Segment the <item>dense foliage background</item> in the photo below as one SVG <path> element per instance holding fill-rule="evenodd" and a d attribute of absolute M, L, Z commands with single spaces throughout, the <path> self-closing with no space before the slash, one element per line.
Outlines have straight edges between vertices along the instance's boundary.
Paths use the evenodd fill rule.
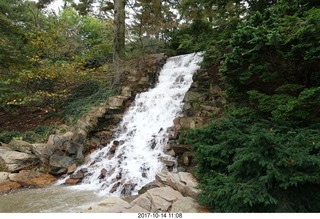
<path fill-rule="evenodd" d="M 200 181 L 201 193 L 199 201 L 213 212 L 320 212 L 320 206 L 320 58 L 320 2 L 316 0 L 229 0 L 225 1 L 209 0 L 179 0 L 133 1 L 127 0 L 126 5 L 128 22 L 126 29 L 126 55 L 127 59 L 151 53 L 166 52 L 174 55 L 204 50 L 203 69 L 215 66 L 219 71 L 220 83 L 225 86 L 229 101 L 226 107 L 226 117 L 212 122 L 206 127 L 190 130 L 182 135 L 180 140 L 192 144 L 197 159 L 196 175 Z M 114 82 L 112 51 L 114 32 L 112 13 L 113 1 L 105 0 L 82 0 L 77 3 L 67 0 L 59 13 L 45 10 L 51 0 L 42 0 L 36 2 L 13 0 L 0 0 L 0 112 L 17 112 L 24 108 L 36 108 L 50 111 L 47 116 L 57 116 L 71 123 L 93 106 L 119 90 Z M 13 137 L 20 137 L 30 140 L 37 139 L 50 132 L 51 127 L 40 126 L 34 131 L 22 134 L 1 128 L 0 141 L 8 141 Z M 98 4 L 95 10 L 92 3 Z"/>
<path fill-rule="evenodd" d="M 320 83 L 320 34 L 320 4 L 316 1 L 268 1 L 270 4 L 262 4 L 257 8 L 250 8 L 246 15 L 237 20 L 237 26 L 231 25 L 222 31 L 219 27 L 210 38 L 207 31 L 203 34 L 212 46 L 206 48 L 206 65 L 219 62 L 221 80 L 227 87 L 226 91 L 230 100 L 226 118 L 215 121 L 209 125 L 198 130 L 190 130 L 184 134 L 183 140 L 192 145 L 196 154 L 198 164 L 196 173 L 201 183 L 202 192 L 199 199 L 201 203 L 209 207 L 214 212 L 319 212 L 320 208 L 319 204 L 320 178 L 318 171 L 320 159 Z M 206 45 L 203 41 L 199 45 Z"/>

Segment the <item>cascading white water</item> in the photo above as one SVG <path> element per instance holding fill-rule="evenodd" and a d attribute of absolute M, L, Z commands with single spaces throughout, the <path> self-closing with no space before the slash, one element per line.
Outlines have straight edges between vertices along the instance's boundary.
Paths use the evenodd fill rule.
<path fill-rule="evenodd" d="M 76 188 L 85 189 L 99 190 L 101 195 L 108 196 L 119 196 L 122 194 L 135 194 L 144 185 L 154 180 L 156 173 L 161 172 L 164 166 L 160 159 L 171 159 L 168 155 L 164 154 L 163 147 L 168 142 L 168 128 L 173 127 L 173 120 L 178 117 L 182 110 L 184 95 L 191 86 L 193 74 L 200 68 L 198 64 L 203 59 L 199 53 L 191 54 L 173 57 L 169 58 L 163 68 L 159 75 L 159 81 L 155 87 L 144 93 L 138 94 L 119 125 L 119 129 L 116 134 L 114 140 L 108 145 L 102 149 L 96 151 L 90 155 L 91 162 L 80 167 L 78 169 L 86 168 L 87 171 L 81 185 Z M 109 152 L 113 146 L 113 142 L 119 143 L 115 152 Z M 103 168 L 106 173 L 106 177 L 101 177 L 101 171 Z"/>

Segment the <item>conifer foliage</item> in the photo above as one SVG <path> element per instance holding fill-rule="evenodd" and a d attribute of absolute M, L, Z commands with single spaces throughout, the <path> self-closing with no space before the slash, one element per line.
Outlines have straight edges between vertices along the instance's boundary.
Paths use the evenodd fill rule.
<path fill-rule="evenodd" d="M 212 212 L 320 212 L 320 176 L 319 172 L 320 164 L 320 104 L 320 49 L 320 14 L 319 1 L 306 1 L 302 0 L 286 1 L 245 1 L 250 4 L 245 14 L 237 19 L 237 25 L 224 28 L 218 25 L 213 32 L 218 34 L 224 47 L 217 46 L 219 41 L 206 37 L 207 42 L 212 42 L 206 48 L 206 64 L 214 63 L 209 58 L 216 58 L 218 53 L 223 56 L 218 63 L 222 82 L 227 86 L 227 93 L 230 101 L 228 106 L 225 118 L 213 122 L 206 127 L 186 132 L 180 139 L 193 146 L 197 161 L 196 174 L 200 181 L 200 187 L 202 191 L 199 198 L 200 203 L 210 208 Z M 190 0 L 184 2 L 196 2 Z"/>
<path fill-rule="evenodd" d="M 201 182 L 202 192 L 199 199 L 200 203 L 210 207 L 213 212 L 318 212 L 320 208 L 320 174 L 319 170 L 320 166 L 320 132 L 319 127 L 307 128 L 297 128 L 289 127 L 273 122 L 263 120 L 259 121 L 229 117 L 228 119 L 223 119 L 213 122 L 207 127 L 186 133 L 187 143 L 192 144 L 196 153 L 196 157 L 198 164 L 196 173 Z"/>

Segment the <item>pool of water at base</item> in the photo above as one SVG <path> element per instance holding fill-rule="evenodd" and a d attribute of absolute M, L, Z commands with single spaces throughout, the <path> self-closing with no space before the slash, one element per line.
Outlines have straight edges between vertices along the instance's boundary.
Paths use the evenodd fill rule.
<path fill-rule="evenodd" d="M 98 196 L 94 191 L 86 190 L 71 189 L 70 187 L 64 186 L 49 186 L 51 187 L 32 189 L 26 189 L 20 190 L 6 194 L 0 195 L 0 213 L 80 213 L 84 209 L 88 208 L 90 204 L 97 202 L 101 200 L 105 199 L 105 197 Z"/>

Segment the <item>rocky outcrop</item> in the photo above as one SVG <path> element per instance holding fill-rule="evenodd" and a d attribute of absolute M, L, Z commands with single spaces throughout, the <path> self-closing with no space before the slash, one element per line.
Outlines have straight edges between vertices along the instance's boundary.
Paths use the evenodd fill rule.
<path fill-rule="evenodd" d="M 202 209 L 197 203 L 195 198 L 196 198 L 200 191 L 197 189 L 198 183 L 190 173 L 183 172 L 173 173 L 159 173 L 156 177 L 156 181 L 149 184 L 142 188 L 143 192 L 137 197 L 130 201 L 126 200 L 123 198 L 108 198 L 100 202 L 91 205 L 85 208 L 83 212 L 90 213 L 90 212 L 94 213 L 105 213 L 109 212 L 116 213 L 125 213 L 148 212 L 177 212 L 194 213 L 198 212 Z"/>
<path fill-rule="evenodd" d="M 211 121 L 224 116 L 224 107 L 227 102 L 227 98 L 224 92 L 224 87 L 220 84 L 217 66 L 213 66 L 210 68 L 205 70 L 201 70 L 195 73 L 193 77 L 193 82 L 190 88 L 185 95 L 183 102 L 184 102 L 183 111 L 183 116 L 175 119 L 174 124 L 170 131 L 170 138 L 168 144 L 165 149 L 168 153 L 174 154 L 174 156 L 178 158 L 178 169 L 186 170 L 191 172 L 195 165 L 196 165 L 191 145 L 184 144 L 184 139 L 179 139 L 179 134 L 182 131 L 201 127 L 207 124 Z"/>
<path fill-rule="evenodd" d="M 23 153 L 32 154 L 32 145 L 29 143 L 25 141 L 14 139 L 6 146 L 9 147 L 11 150 L 21 152 Z"/>

